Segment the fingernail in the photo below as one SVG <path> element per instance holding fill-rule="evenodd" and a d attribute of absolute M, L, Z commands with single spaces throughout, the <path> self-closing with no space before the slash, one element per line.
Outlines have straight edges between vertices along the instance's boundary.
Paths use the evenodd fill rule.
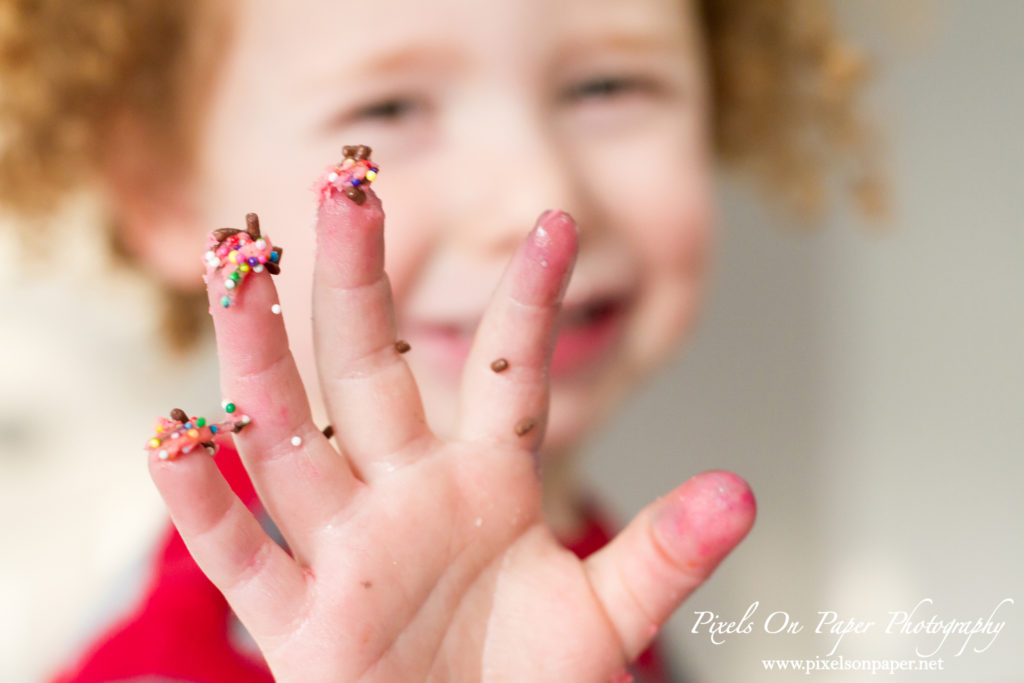
<path fill-rule="evenodd" d="M 573 231 L 578 234 L 578 226 L 570 214 L 560 209 L 550 209 L 543 212 L 538 218 L 533 231 L 542 231 L 546 233 L 554 229 L 560 224 L 572 227 Z"/>
<path fill-rule="evenodd" d="M 578 233 L 575 222 L 570 215 L 561 210 L 553 209 L 542 213 L 530 235 L 530 257 L 544 269 L 552 268 L 558 270 L 562 273 L 556 292 L 556 300 L 560 300 L 566 291 L 571 275 L 576 256 Z"/>
<path fill-rule="evenodd" d="M 571 217 L 559 210 L 550 210 L 540 215 L 535 225 L 521 245 L 517 258 L 522 259 L 517 280 L 518 298 L 523 301 L 543 305 L 548 305 L 559 300 L 567 286 L 577 249 L 577 236 L 571 227 L 573 223 Z"/>

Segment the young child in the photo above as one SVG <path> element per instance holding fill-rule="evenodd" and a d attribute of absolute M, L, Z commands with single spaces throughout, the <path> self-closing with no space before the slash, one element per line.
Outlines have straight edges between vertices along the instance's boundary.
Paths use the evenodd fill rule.
<path fill-rule="evenodd" d="M 280 276 L 252 271 L 228 286 L 217 237 L 205 267 L 227 413 L 246 416 L 233 441 L 218 434 L 218 456 L 168 453 L 155 433 L 149 468 L 176 526 L 157 555 L 145 598 L 58 677 L 65 682 L 156 677 L 162 680 L 629 680 L 669 680 L 666 664 L 648 649 L 660 626 L 745 535 L 754 519 L 754 499 L 742 479 L 723 471 L 699 474 L 641 512 L 614 540 L 573 476 L 572 460 L 583 439 L 635 384 L 673 353 L 696 311 L 708 251 L 714 139 L 724 156 L 772 172 L 777 183 L 812 199 L 820 150 L 800 147 L 808 126 L 819 126 L 819 137 L 850 137 L 848 106 L 857 70 L 816 3 L 542 0 L 358 3 L 313 0 L 303 3 L 120 3 L 4 7 L 5 118 L 15 140 L 0 163 L 6 201 L 33 210 L 86 179 L 106 195 L 126 251 L 180 295 L 201 287 L 205 236 L 213 227 L 240 226 L 249 211 L 252 234 L 279 248 Z M 345 156 L 379 170 L 379 179 L 346 193 L 351 163 L 318 181 L 316 228 L 308 229 L 313 180 L 350 143 L 366 143 L 374 151 L 348 149 Z M 191 411 L 163 424 L 191 429 L 199 416 Z"/>

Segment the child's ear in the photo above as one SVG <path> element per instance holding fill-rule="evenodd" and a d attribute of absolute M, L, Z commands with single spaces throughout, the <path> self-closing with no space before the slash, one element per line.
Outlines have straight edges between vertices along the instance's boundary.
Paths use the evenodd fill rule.
<path fill-rule="evenodd" d="M 110 131 L 102 165 L 102 180 L 107 191 L 121 242 L 134 258 L 169 286 L 185 292 L 202 288 L 201 272 L 202 228 L 199 223 L 194 182 L 186 157 L 174 149 L 167 139 L 160 136 L 136 115 L 124 114 L 117 117 Z"/>

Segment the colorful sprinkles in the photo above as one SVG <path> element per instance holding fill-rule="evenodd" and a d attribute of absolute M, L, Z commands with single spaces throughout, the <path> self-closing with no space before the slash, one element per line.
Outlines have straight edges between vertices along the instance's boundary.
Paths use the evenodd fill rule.
<path fill-rule="evenodd" d="M 210 455 L 214 455 L 218 448 L 214 438 L 219 432 L 238 432 L 252 422 L 248 415 L 241 415 L 236 419 L 227 420 L 218 424 L 209 424 L 205 417 L 197 416 L 189 417 L 182 409 L 175 409 L 170 412 L 170 418 L 160 417 L 156 419 L 154 426 L 155 435 L 146 442 L 145 450 L 157 452 L 157 456 L 162 460 L 171 460 L 190 452 L 198 446 L 204 447 Z M 234 404 L 226 403 L 232 407 L 231 413 L 235 412 Z"/>
<path fill-rule="evenodd" d="M 365 145 L 344 146 L 342 150 L 343 156 L 342 161 L 326 170 L 324 175 L 317 184 L 317 190 L 322 202 L 330 199 L 334 192 L 341 192 L 352 201 L 358 205 L 364 204 L 366 197 L 364 188 L 370 185 L 376 178 L 379 172 L 379 167 L 369 159 L 372 152 L 371 148 Z"/>
<path fill-rule="evenodd" d="M 258 215 L 251 213 L 246 216 L 247 227 L 245 231 L 231 228 L 217 229 L 210 234 L 204 260 L 205 264 L 223 276 L 223 283 L 226 293 L 220 297 L 220 304 L 226 308 L 233 303 L 241 286 L 250 274 L 266 271 L 275 275 L 280 273 L 279 263 L 284 250 L 280 247 L 274 246 L 260 232 Z"/>

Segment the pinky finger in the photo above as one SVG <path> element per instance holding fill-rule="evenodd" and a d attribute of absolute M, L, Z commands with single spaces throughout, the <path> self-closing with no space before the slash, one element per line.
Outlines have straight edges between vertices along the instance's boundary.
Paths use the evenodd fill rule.
<path fill-rule="evenodd" d="M 268 645 L 294 627 L 295 618 L 303 608 L 306 592 L 305 574 L 291 557 L 267 535 L 257 520 L 230 488 L 211 457 L 197 454 L 163 462 L 152 452 L 149 461 L 150 474 L 168 509 L 173 522 L 189 551 L 202 571 L 223 594 L 238 617 L 261 646 Z"/>

